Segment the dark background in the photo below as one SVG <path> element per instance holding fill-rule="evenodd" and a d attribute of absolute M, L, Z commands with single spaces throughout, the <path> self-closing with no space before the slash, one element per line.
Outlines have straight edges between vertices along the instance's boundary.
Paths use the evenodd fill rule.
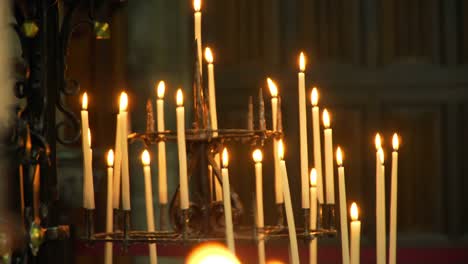
<path fill-rule="evenodd" d="M 312 85 L 319 87 L 321 104 L 331 111 L 335 144 L 341 145 L 345 153 L 346 180 L 348 201 L 358 201 L 362 214 L 364 246 L 373 246 L 375 242 L 375 153 L 373 139 L 376 132 L 382 132 L 387 159 L 386 193 L 389 204 L 391 134 L 398 132 L 401 138 L 398 190 L 398 246 L 403 247 L 466 247 L 468 243 L 468 162 L 468 34 L 468 2 L 463 0 L 227 0 L 223 1 L 205 0 L 203 4 L 203 43 L 211 47 L 215 56 L 216 87 L 219 123 L 221 128 L 246 128 L 248 96 L 256 96 L 259 88 L 264 88 L 268 124 L 270 128 L 270 103 L 265 79 L 268 75 L 277 81 L 283 101 L 283 119 L 286 137 L 286 158 L 297 222 L 301 223 L 297 101 L 297 54 L 304 50 L 308 59 L 306 75 L 307 99 Z M 68 70 L 90 94 L 90 119 L 95 149 L 96 191 L 97 206 L 103 220 L 105 204 L 104 152 L 114 144 L 115 114 L 117 110 L 117 95 L 124 87 L 129 91 L 133 131 L 145 131 L 145 99 L 155 98 L 154 84 L 162 78 L 167 82 L 166 103 L 167 128 L 175 129 L 173 100 L 176 88 L 183 87 L 187 93 L 191 91 L 193 22 L 192 3 L 188 0 L 132 0 L 122 4 L 102 5 L 97 14 L 111 23 L 112 40 L 95 40 L 90 32 L 82 29 L 72 36 Z M 75 149 L 59 148 L 58 163 L 63 176 L 59 177 L 64 202 L 73 208 L 68 220 L 78 223 L 81 191 L 81 154 L 79 145 Z M 253 192 L 253 168 L 248 147 L 228 146 L 232 151 L 231 182 L 242 197 L 247 210 L 244 221 L 250 223 Z M 143 185 L 139 157 L 141 146 L 133 145 L 132 150 L 132 198 L 135 227 L 145 228 Z M 275 221 L 271 156 L 265 162 L 265 207 L 267 224 Z M 170 190 L 174 190 L 177 179 L 176 146 L 169 145 L 169 172 Z M 78 97 L 69 101 L 78 112 L 80 102 Z M 339 247 L 339 238 L 324 241 Z M 309 149 L 309 166 L 313 166 L 311 143 Z M 157 175 L 153 175 L 153 189 L 157 190 Z M 104 220 L 97 228 L 104 230 Z"/>

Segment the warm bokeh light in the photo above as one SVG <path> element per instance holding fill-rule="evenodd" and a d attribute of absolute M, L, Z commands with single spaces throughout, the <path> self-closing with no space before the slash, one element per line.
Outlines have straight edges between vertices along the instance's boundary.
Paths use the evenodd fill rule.
<path fill-rule="evenodd" d="M 375 146 L 377 150 L 381 148 L 382 144 L 382 142 L 381 137 L 379 133 L 377 133 L 375 137 Z"/>
<path fill-rule="evenodd" d="M 338 145 L 336 153 L 336 158 L 337 164 L 338 166 L 342 166 L 343 164 L 343 153 L 340 147 Z"/>
<path fill-rule="evenodd" d="M 396 132 L 393 136 L 392 141 L 393 148 L 396 152 L 399 148 L 399 138 Z"/>
<path fill-rule="evenodd" d="M 86 92 L 84 92 L 82 96 L 82 110 L 87 110 L 88 106 L 88 97 Z"/>
<path fill-rule="evenodd" d="M 328 109 L 324 109 L 323 111 L 323 115 L 322 120 L 323 118 L 323 124 L 325 128 L 329 128 L 330 126 L 330 116 L 327 110 Z"/>
<path fill-rule="evenodd" d="M 267 78 L 267 83 L 272 97 L 277 97 L 278 95 L 278 89 L 275 83 L 271 78 Z"/>
<path fill-rule="evenodd" d="M 379 148 L 378 151 L 378 156 L 381 163 L 382 164 L 384 164 L 384 152 L 382 148 Z"/>
<path fill-rule="evenodd" d="M 305 56 L 303 52 L 301 52 L 299 58 L 299 68 L 301 72 L 304 72 L 306 67 L 306 60 Z"/>
<path fill-rule="evenodd" d="M 313 106 L 317 106 L 319 97 L 318 93 L 318 89 L 315 87 L 314 86 L 311 92 L 311 102 Z"/>
<path fill-rule="evenodd" d="M 284 144 L 282 139 L 280 139 L 278 143 L 278 155 L 281 160 L 285 159 L 284 158 Z"/>
<path fill-rule="evenodd" d="M 112 167 L 114 163 L 114 153 L 112 149 L 111 148 L 108 152 L 107 157 L 107 165 L 108 167 Z"/>
<path fill-rule="evenodd" d="M 88 129 L 88 140 L 89 146 L 91 149 L 91 132 L 89 127 Z"/>
<path fill-rule="evenodd" d="M 199 246 L 194 249 L 189 255 L 187 259 L 187 264 L 240 264 L 241 262 L 237 259 L 235 255 L 229 251 L 226 247 L 220 244 L 214 243 L 207 243 Z"/>
<path fill-rule="evenodd" d="M 143 165 L 147 166 L 150 165 L 150 155 L 148 151 L 148 150 L 145 149 L 142 153 L 141 156 L 141 160 Z"/>
<path fill-rule="evenodd" d="M 126 111 L 128 106 L 128 95 L 124 92 L 122 92 L 120 96 L 120 101 L 119 108 L 121 112 Z"/>
<path fill-rule="evenodd" d="M 201 10 L 201 0 L 194 0 L 193 3 L 194 10 L 198 12 Z"/>
<path fill-rule="evenodd" d="M 161 80 L 158 84 L 157 89 L 157 96 L 159 99 L 163 99 L 164 98 L 165 90 L 165 82 Z"/>
<path fill-rule="evenodd" d="M 262 152 L 260 149 L 255 149 L 252 154 L 253 159 L 255 163 L 263 162 L 262 161 L 263 157 Z"/>
<path fill-rule="evenodd" d="M 269 260 L 265 263 L 268 264 L 286 264 L 284 262 L 277 260 Z"/>
<path fill-rule="evenodd" d="M 222 166 L 225 168 L 227 168 L 229 163 L 229 160 L 227 148 L 224 148 L 222 152 Z"/>
<path fill-rule="evenodd" d="M 310 174 L 310 185 L 314 187 L 316 186 L 317 182 L 317 172 L 315 168 L 312 168 Z"/>
<path fill-rule="evenodd" d="M 358 208 L 356 203 L 354 201 L 351 206 L 350 211 L 351 220 L 354 221 L 358 220 Z"/>
<path fill-rule="evenodd" d="M 183 106 L 183 96 L 182 89 L 179 88 L 177 91 L 176 96 L 176 100 L 177 106 Z"/>
<path fill-rule="evenodd" d="M 211 50 L 208 46 L 205 50 L 205 58 L 208 64 L 209 62 L 209 64 L 213 63 L 213 55 Z"/>

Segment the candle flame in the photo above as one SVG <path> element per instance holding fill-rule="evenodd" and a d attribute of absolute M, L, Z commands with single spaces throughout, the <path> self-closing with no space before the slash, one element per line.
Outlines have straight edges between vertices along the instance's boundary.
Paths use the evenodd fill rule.
<path fill-rule="evenodd" d="M 145 149 L 142 153 L 141 156 L 141 160 L 143 165 L 147 166 L 150 165 L 150 155 L 148 151 L 148 150 Z"/>
<path fill-rule="evenodd" d="M 239 264 L 241 263 L 232 252 L 231 252 L 223 245 L 216 243 L 206 243 L 199 246 L 192 251 L 189 256 L 186 263 L 189 264 Z"/>
<path fill-rule="evenodd" d="M 126 92 L 122 92 L 120 96 L 120 104 L 119 106 L 120 112 L 123 112 L 127 110 L 128 104 L 128 96 Z"/>
<path fill-rule="evenodd" d="M 275 83 L 272 79 L 268 77 L 267 79 L 267 83 L 272 97 L 277 97 L 278 95 L 278 89 Z"/>
<path fill-rule="evenodd" d="M 350 211 L 351 220 L 353 221 L 357 221 L 358 219 L 358 208 L 356 203 L 354 201 L 351 206 Z"/>
<path fill-rule="evenodd" d="M 310 174 L 310 184 L 312 187 L 316 187 L 317 183 L 317 172 L 315 168 L 312 168 Z"/>
<path fill-rule="evenodd" d="M 381 137 L 379 133 L 377 133 L 375 137 L 375 146 L 377 150 L 381 148 L 382 144 L 382 142 Z"/>
<path fill-rule="evenodd" d="M 285 159 L 284 158 L 284 146 L 283 141 L 281 138 L 278 143 L 278 155 L 281 160 Z"/>
<path fill-rule="evenodd" d="M 225 168 L 227 168 L 229 163 L 229 160 L 227 148 L 224 148 L 222 152 L 222 166 Z"/>
<path fill-rule="evenodd" d="M 311 102 L 313 106 L 317 106 L 319 97 L 318 93 L 318 89 L 315 87 L 313 87 L 311 94 Z"/>
<path fill-rule="evenodd" d="M 87 133 L 89 146 L 91 149 L 91 132 L 89 127 L 87 132 L 89 133 Z"/>
<path fill-rule="evenodd" d="M 306 60 L 305 56 L 303 52 L 301 52 L 299 58 L 299 68 L 301 72 L 304 72 L 306 67 Z"/>
<path fill-rule="evenodd" d="M 165 82 L 161 80 L 158 84 L 157 89 L 157 96 L 159 99 L 163 99 L 164 98 L 165 90 Z"/>
<path fill-rule="evenodd" d="M 260 149 L 255 149 L 252 154 L 253 159 L 255 163 L 258 163 L 262 162 L 263 157 L 262 152 Z"/>
<path fill-rule="evenodd" d="M 378 151 L 378 156 L 380 161 L 383 166 L 384 163 L 384 152 L 382 148 L 379 148 Z"/>
<path fill-rule="evenodd" d="M 213 55 L 211 50 L 208 46 L 205 50 L 205 58 L 208 64 L 209 62 L 209 64 L 213 63 Z"/>
<path fill-rule="evenodd" d="M 107 157 L 107 165 L 108 167 L 112 167 L 114 163 L 114 153 L 112 149 L 111 148 L 108 152 Z"/>
<path fill-rule="evenodd" d="M 326 108 L 325 110 L 324 108 L 323 113 L 323 124 L 325 128 L 329 128 L 330 126 L 330 116 Z"/>
<path fill-rule="evenodd" d="M 84 92 L 82 96 L 82 110 L 87 110 L 88 106 L 88 97 L 86 92 Z"/>
<path fill-rule="evenodd" d="M 195 11 L 198 12 L 201 10 L 201 0 L 194 0 L 193 2 L 193 6 Z"/>
<path fill-rule="evenodd" d="M 177 106 L 183 106 L 183 94 L 181 89 L 179 88 L 177 91 L 176 96 L 176 100 Z"/>
<path fill-rule="evenodd" d="M 399 138 L 397 133 L 394 133 L 392 140 L 393 149 L 396 151 L 399 149 Z"/>
<path fill-rule="evenodd" d="M 337 147 L 336 156 L 337 165 L 340 166 L 344 165 L 343 164 L 343 155 L 342 151 L 340 147 Z"/>

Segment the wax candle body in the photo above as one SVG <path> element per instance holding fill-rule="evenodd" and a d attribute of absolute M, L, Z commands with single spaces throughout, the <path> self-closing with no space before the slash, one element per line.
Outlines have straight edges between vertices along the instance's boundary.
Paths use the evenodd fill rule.
<path fill-rule="evenodd" d="M 335 204 L 334 189 L 334 178 L 333 155 L 332 131 L 332 129 L 330 128 L 326 128 L 324 131 L 325 162 L 326 182 L 326 203 L 329 204 Z"/>
<path fill-rule="evenodd" d="M 158 176 L 159 198 L 159 204 L 167 204 L 167 175 L 166 150 L 166 146 L 164 141 L 159 141 L 158 144 Z M 156 101 L 157 109 L 157 128 L 158 132 L 164 132 L 165 128 L 164 115 L 164 100 L 160 98 Z"/>
<path fill-rule="evenodd" d="M 218 128 L 217 112 L 216 107 L 216 100 L 215 85 L 214 70 L 214 66 L 211 62 L 208 65 L 208 82 L 209 102 L 209 106 L 211 125 L 213 130 L 217 130 Z M 217 131 L 213 133 L 213 137 L 217 137 L 218 133 Z"/>
<path fill-rule="evenodd" d="M 309 224 L 311 230 L 316 230 L 317 228 L 317 188 L 313 185 L 310 189 L 310 220 Z M 317 264 L 317 242 L 318 238 L 314 238 L 316 239 L 311 240 L 309 244 L 309 263 L 312 264 Z"/>
<path fill-rule="evenodd" d="M 122 146 L 121 141 L 122 143 L 121 135 L 122 131 L 121 126 L 121 122 L 120 112 L 117 116 L 116 138 L 115 147 L 114 168 L 113 185 L 114 189 L 113 190 L 113 208 L 115 209 L 119 209 L 120 205 L 121 178 L 121 173 L 122 151 Z"/>
<path fill-rule="evenodd" d="M 341 234 L 342 256 L 342 264 L 350 264 L 349 255 L 349 246 L 348 231 L 347 210 L 346 199 L 345 176 L 344 167 L 339 165 L 338 172 L 339 187 L 340 211 L 340 225 L 341 229 L 340 234 Z"/>
<path fill-rule="evenodd" d="M 319 107 L 317 106 L 313 106 L 312 109 L 313 136 L 314 148 L 314 165 L 317 172 L 317 198 L 319 203 L 322 204 L 324 203 L 323 187 L 322 178 L 322 159 L 320 130 Z"/>
<path fill-rule="evenodd" d="M 305 76 L 304 72 L 298 72 L 298 93 L 299 105 L 298 103 L 299 111 L 299 127 L 300 149 L 300 162 L 301 182 L 302 204 L 302 208 L 309 208 L 309 193 L 308 160 L 307 128 L 306 113 L 305 83 Z"/>
<path fill-rule="evenodd" d="M 275 182 L 275 200 L 277 204 L 280 204 L 284 202 L 283 192 L 282 187 L 282 178 L 280 170 L 279 162 L 280 160 L 278 156 L 278 140 L 274 138 L 273 143 L 274 160 Z M 278 111 L 278 99 L 276 96 L 271 98 L 272 114 L 272 123 L 273 131 L 277 131 Z"/>
<path fill-rule="evenodd" d="M 194 15 L 194 28 L 195 38 L 197 45 L 197 52 L 199 67 L 200 74 L 202 74 L 202 29 L 201 31 L 202 16 L 200 11 L 196 11 Z"/>
<path fill-rule="evenodd" d="M 93 186 L 92 171 L 92 161 L 90 153 L 90 144 L 89 139 L 87 135 L 87 131 L 89 130 L 89 126 L 88 111 L 86 110 L 82 110 L 81 113 L 82 142 L 83 162 L 83 205 L 85 209 L 95 209 L 94 198 Z"/>
<path fill-rule="evenodd" d="M 224 213 L 225 217 L 225 225 L 226 239 L 227 245 L 229 249 L 232 253 L 235 253 L 234 234 L 233 230 L 232 215 L 232 211 L 230 195 L 229 173 L 227 168 L 222 168 L 222 172 L 223 194 Z"/>
<path fill-rule="evenodd" d="M 299 264 L 299 256 L 297 240 L 295 223 L 290 193 L 288 180 L 286 164 L 284 160 L 280 160 L 280 167 L 282 176 L 283 184 L 284 201 L 288 228 L 290 244 L 290 250 L 291 260 L 293 264 Z"/>
<path fill-rule="evenodd" d="M 180 194 L 180 198 L 181 202 L 180 203 L 181 209 L 188 209 L 189 207 L 188 179 L 187 174 L 187 162 L 186 151 L 185 128 L 185 115 L 183 106 L 178 106 L 176 110 L 177 120 L 177 140 L 178 146 L 179 168 Z"/>
<path fill-rule="evenodd" d="M 386 260 L 386 247 L 385 214 L 385 191 L 384 174 L 385 168 L 382 162 L 378 166 L 377 171 L 376 186 L 377 184 L 376 192 L 377 190 L 376 204 L 377 208 L 376 209 L 376 227 L 377 229 L 376 234 L 377 238 L 376 244 L 376 248 L 377 264 L 385 264 Z"/>
<path fill-rule="evenodd" d="M 129 165 L 128 158 L 128 131 L 127 127 L 128 119 L 128 114 L 125 110 L 120 113 L 121 121 L 121 132 L 122 162 L 121 167 L 122 165 L 122 206 L 124 210 L 131 210 L 130 193 Z"/>
<path fill-rule="evenodd" d="M 391 188 L 390 217 L 389 252 L 389 264 L 396 264 L 396 257 L 397 223 L 397 200 L 398 180 L 397 176 L 398 170 L 398 152 L 393 150 L 392 155 L 392 159 L 391 182 Z"/>
<path fill-rule="evenodd" d="M 144 165 L 143 168 L 144 173 L 145 191 L 146 218 L 147 220 L 147 228 L 149 232 L 154 232 L 155 230 L 154 220 L 153 201 L 152 187 L 151 176 L 150 166 L 148 165 Z M 156 244 L 153 243 L 148 245 L 149 249 L 150 257 L 150 263 L 152 264 L 156 264 L 157 262 L 157 253 Z"/>
<path fill-rule="evenodd" d="M 263 188 L 262 183 L 263 185 L 262 174 L 262 162 L 255 162 L 256 196 L 256 224 L 259 229 L 264 228 L 264 222 L 263 201 Z M 258 244 L 258 256 L 259 264 L 265 264 L 265 243 L 263 234 L 260 234 Z"/>
<path fill-rule="evenodd" d="M 107 194 L 106 215 L 106 232 L 110 234 L 113 230 L 113 167 L 109 166 L 107 169 Z M 112 242 L 106 242 L 105 247 L 105 263 L 108 264 L 112 264 Z"/>
<path fill-rule="evenodd" d="M 359 264 L 360 262 L 360 239 L 361 223 L 359 220 L 358 220 L 351 221 L 350 226 L 351 245 L 350 246 L 351 251 L 350 256 L 350 263 L 353 264 Z"/>

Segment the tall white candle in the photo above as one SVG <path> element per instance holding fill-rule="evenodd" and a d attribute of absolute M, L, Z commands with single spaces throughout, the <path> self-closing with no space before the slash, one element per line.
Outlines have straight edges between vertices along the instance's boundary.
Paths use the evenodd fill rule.
<path fill-rule="evenodd" d="M 397 232 L 397 208 L 398 208 L 397 204 L 398 184 L 398 159 L 399 139 L 396 133 L 393 136 L 392 142 L 394 151 L 392 153 L 392 161 L 391 180 L 390 213 L 390 220 L 389 243 L 389 264 L 396 264 Z"/>
<path fill-rule="evenodd" d="M 112 149 L 108 151 L 107 160 L 107 193 L 106 216 L 106 233 L 111 233 L 113 230 L 113 175 L 114 153 Z M 112 264 L 113 253 L 112 248 L 113 247 L 112 242 L 106 242 L 105 247 L 105 264 Z"/>
<path fill-rule="evenodd" d="M 181 209 L 189 209 L 189 198 L 188 185 L 187 166 L 186 147 L 185 130 L 185 112 L 183 102 L 183 94 L 181 89 L 177 90 L 176 100 L 177 106 L 176 110 L 177 128 L 177 141 L 178 147 L 179 169 L 180 193 L 180 205 Z"/>
<path fill-rule="evenodd" d="M 229 249 L 234 255 L 235 253 L 234 234 L 233 230 L 232 213 L 230 193 L 229 175 L 228 168 L 228 153 L 225 147 L 222 153 L 222 175 L 223 197 L 225 223 L 226 241 Z"/>
<path fill-rule="evenodd" d="M 284 149 L 283 142 L 281 139 L 278 144 L 278 155 L 280 159 L 280 167 L 282 176 L 283 184 L 282 184 L 284 196 L 284 202 L 286 214 L 287 223 L 289 235 L 290 246 L 290 250 L 291 262 L 294 264 L 300 264 L 297 240 L 295 223 L 292 205 L 288 179 L 287 172 L 286 164 L 284 160 Z"/>
<path fill-rule="evenodd" d="M 263 155 L 260 149 L 256 149 L 253 153 L 253 159 L 255 163 L 255 171 L 256 193 L 256 224 L 257 228 L 262 229 L 264 226 L 263 195 L 262 162 Z M 260 233 L 258 239 L 258 264 L 265 264 L 265 243 L 263 233 Z"/>
<path fill-rule="evenodd" d="M 149 152 L 146 150 L 144 150 L 141 156 L 144 174 L 145 192 L 146 215 L 147 221 L 147 229 L 150 233 L 155 231 L 154 219 L 153 204 L 152 181 L 151 183 L 150 157 Z M 155 242 L 148 245 L 149 249 L 150 263 L 153 264 L 157 264 L 157 251 Z"/>
<path fill-rule="evenodd" d="M 351 220 L 350 227 L 351 244 L 350 247 L 351 251 L 350 256 L 350 263 L 353 264 L 359 264 L 360 262 L 360 239 L 361 223 L 358 219 L 358 209 L 356 203 L 352 203 L 350 211 Z"/>
<path fill-rule="evenodd" d="M 305 79 L 305 70 L 306 60 L 303 52 L 301 52 L 299 58 L 299 65 L 300 71 L 298 74 L 298 96 L 299 104 L 298 102 L 299 112 L 299 128 L 300 150 L 300 164 L 301 180 L 302 202 L 302 208 L 309 208 L 309 195 L 308 158 L 307 130 L 306 111 Z"/>
<path fill-rule="evenodd" d="M 310 214 L 309 225 L 311 230 L 316 230 L 317 228 L 317 172 L 315 168 L 313 168 L 310 173 L 310 185 L 311 183 L 310 192 Z M 317 242 L 318 238 L 309 241 L 309 263 L 312 264 L 316 264 L 317 262 Z"/>
<path fill-rule="evenodd" d="M 340 213 L 341 240 L 342 250 L 342 264 L 350 264 L 349 255 L 349 249 L 348 228 L 347 213 L 346 196 L 345 173 L 343 165 L 343 154 L 339 146 L 336 153 L 336 159 L 338 167 L 339 195 L 339 199 L 340 205 L 339 203 Z"/>
<path fill-rule="evenodd" d="M 215 83 L 214 70 L 213 59 L 213 55 L 210 48 L 208 46 L 205 50 L 205 58 L 208 64 L 207 66 L 208 70 L 208 84 L 209 106 L 210 118 L 212 129 L 216 131 L 215 132 L 213 132 L 213 136 L 217 138 L 218 132 L 215 130 L 218 130 L 218 122 L 217 117 L 216 102 Z"/>
<path fill-rule="evenodd" d="M 201 6 L 201 0 L 195 0 L 193 1 L 194 11 L 194 37 L 196 41 L 197 45 L 197 51 L 199 67 L 200 75 L 202 72 L 202 30 L 201 25 L 202 21 Z"/>
<path fill-rule="evenodd" d="M 81 125 L 82 133 L 82 141 L 83 163 L 83 207 L 86 209 L 95 209 L 94 200 L 94 194 L 92 190 L 93 179 L 92 178 L 92 162 L 89 149 L 90 149 L 90 144 L 87 132 L 89 129 L 88 105 L 88 97 L 86 91 L 82 97 Z"/>
<path fill-rule="evenodd" d="M 128 131 L 127 127 L 128 121 L 128 114 L 127 110 L 128 104 L 128 97 L 126 93 L 122 91 L 120 98 L 120 118 L 121 124 L 120 122 L 121 128 L 120 126 L 121 132 L 121 159 L 122 165 L 121 163 L 122 175 L 122 206 L 124 210 L 131 210 L 130 193 L 129 165 L 128 156 Z"/>
<path fill-rule="evenodd" d="M 328 111 L 325 109 L 323 112 L 324 136 L 325 165 L 326 179 L 326 204 L 335 204 L 334 189 L 334 177 L 333 154 L 332 131 L 330 127 L 330 117 Z"/>
<path fill-rule="evenodd" d="M 86 191 L 90 194 L 89 197 L 90 203 L 94 209 L 95 202 L 94 195 L 94 184 L 93 179 L 94 179 L 93 175 L 92 164 L 93 156 L 93 152 L 91 142 L 91 132 L 89 126 L 88 128 L 88 140 L 89 146 L 88 150 L 90 161 L 87 168 L 88 171 L 89 179 L 87 182 L 87 187 L 88 191 Z"/>
<path fill-rule="evenodd" d="M 280 160 L 278 156 L 278 139 L 275 138 L 273 141 L 274 162 L 275 180 L 275 200 L 278 205 L 284 202 L 282 187 L 282 176 L 280 170 L 279 162 Z M 278 128 L 277 120 L 278 122 L 278 89 L 275 83 L 269 78 L 267 78 L 267 82 L 272 98 L 271 97 L 272 117 L 272 130 L 277 132 Z"/>
<path fill-rule="evenodd" d="M 114 166 L 113 187 L 114 187 L 113 192 L 113 207 L 114 209 L 118 209 L 120 208 L 120 204 L 121 182 L 121 169 L 122 153 L 121 126 L 122 121 L 121 123 L 120 109 L 118 115 L 117 113 L 116 126 L 116 136 L 115 147 Z"/>
<path fill-rule="evenodd" d="M 158 175 L 159 200 L 159 204 L 167 204 L 168 199 L 167 188 L 167 177 L 166 148 L 165 141 L 158 141 L 158 168 L 159 166 Z M 165 131 L 164 108 L 164 103 L 165 85 L 164 81 L 160 81 L 157 87 L 157 99 L 156 103 L 157 111 L 157 131 L 160 133 Z"/>
<path fill-rule="evenodd" d="M 319 203 L 322 204 L 324 203 L 323 187 L 322 172 L 322 156 L 321 145 L 320 126 L 320 122 L 318 102 L 319 97 L 317 88 L 315 87 L 311 91 L 312 115 L 313 136 L 314 158 L 314 165 L 317 172 L 317 198 Z"/>
<path fill-rule="evenodd" d="M 376 185 L 376 244 L 376 248 L 377 264 L 385 264 L 386 260 L 386 244 L 385 205 L 385 181 L 384 177 L 385 173 L 384 160 L 384 153 L 381 147 L 378 151 L 379 160 L 379 164 L 377 168 Z"/>

